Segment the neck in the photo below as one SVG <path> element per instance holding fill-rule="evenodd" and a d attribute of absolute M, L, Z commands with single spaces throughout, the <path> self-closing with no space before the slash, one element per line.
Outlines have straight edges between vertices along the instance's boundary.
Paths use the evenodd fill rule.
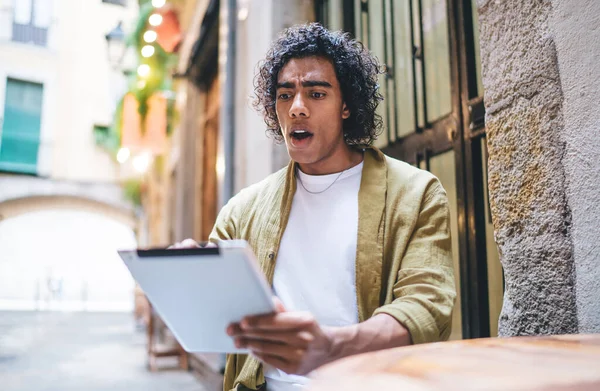
<path fill-rule="evenodd" d="M 338 173 L 358 165 L 363 159 L 363 152 L 353 148 L 348 148 L 347 153 L 334 159 L 324 159 L 321 161 L 313 163 L 298 163 L 299 169 L 304 173 L 310 175 L 325 175 Z"/>

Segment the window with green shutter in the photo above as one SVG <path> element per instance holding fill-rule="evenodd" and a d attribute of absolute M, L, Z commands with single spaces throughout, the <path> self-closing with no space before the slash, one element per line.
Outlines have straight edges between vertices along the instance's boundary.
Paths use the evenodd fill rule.
<path fill-rule="evenodd" d="M 40 139 L 41 117 L 43 89 L 43 85 L 9 78 L 6 84 L 6 93 L 3 122 L 0 137 L 0 170 L 13 172 L 33 174 L 37 174 L 37 162 Z"/>

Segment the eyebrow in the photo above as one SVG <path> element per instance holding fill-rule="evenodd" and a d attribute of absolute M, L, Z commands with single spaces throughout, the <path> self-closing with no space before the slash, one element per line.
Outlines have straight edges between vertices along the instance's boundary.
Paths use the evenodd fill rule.
<path fill-rule="evenodd" d="M 325 81 L 317 80 L 307 80 L 302 82 L 302 86 L 305 87 L 315 87 L 320 86 L 318 87 L 332 88 L 332 86 L 329 82 Z M 291 82 L 283 82 L 281 83 L 277 83 L 276 89 L 285 88 L 290 88 L 290 89 L 294 88 L 294 84 Z"/>

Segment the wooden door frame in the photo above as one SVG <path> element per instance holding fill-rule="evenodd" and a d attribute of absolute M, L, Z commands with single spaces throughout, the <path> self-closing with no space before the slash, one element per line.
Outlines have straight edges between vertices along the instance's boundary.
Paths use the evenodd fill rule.
<path fill-rule="evenodd" d="M 482 154 L 480 142 L 485 133 L 483 99 L 477 96 L 477 79 L 473 27 L 470 1 L 448 0 L 446 6 L 449 35 L 451 98 L 451 113 L 390 144 L 382 150 L 387 154 L 418 166 L 424 160 L 426 164 L 430 158 L 453 149 L 455 158 L 458 220 L 462 337 L 466 339 L 490 336 L 489 303 L 485 225 L 484 185 L 482 167 Z M 326 7 L 328 0 L 315 0 L 316 19 L 326 25 L 326 14 L 320 7 Z M 352 8 L 352 19 L 348 15 L 344 15 L 344 21 L 354 20 L 355 12 L 365 12 L 367 2 L 361 2 L 361 10 L 346 6 L 354 3 L 344 1 L 344 10 Z M 422 0 L 407 0 L 415 7 L 422 7 Z M 343 26 L 350 32 L 359 31 L 356 27 L 346 28 L 346 21 Z M 426 105 L 425 98 L 420 104 Z"/>
<path fill-rule="evenodd" d="M 452 56 L 457 68 L 454 72 L 458 78 L 460 112 L 461 127 L 455 146 L 455 155 L 457 166 L 457 187 L 459 194 L 459 205 L 463 218 L 459 220 L 460 261 L 463 338 L 478 338 L 490 336 L 489 312 L 489 299 L 487 265 L 485 209 L 484 184 L 480 138 L 485 135 L 482 109 L 484 100 L 470 97 L 476 95 L 477 73 L 474 51 L 474 43 L 473 25 L 471 17 L 471 1 L 448 1 L 448 16 L 450 23 L 450 28 L 454 35 L 451 39 L 454 43 L 454 52 Z"/>

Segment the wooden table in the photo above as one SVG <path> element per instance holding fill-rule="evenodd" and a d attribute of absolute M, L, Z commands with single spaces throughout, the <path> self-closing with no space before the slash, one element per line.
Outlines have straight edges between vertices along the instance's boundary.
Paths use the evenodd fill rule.
<path fill-rule="evenodd" d="M 327 365 L 314 372 L 310 391 L 341 390 L 349 391 L 380 390 L 420 391 L 445 390 L 550 390 L 554 391 L 579 390 L 600 390 L 600 335 L 585 335 L 478 339 L 421 345 L 392 349 L 350 357 Z"/>

